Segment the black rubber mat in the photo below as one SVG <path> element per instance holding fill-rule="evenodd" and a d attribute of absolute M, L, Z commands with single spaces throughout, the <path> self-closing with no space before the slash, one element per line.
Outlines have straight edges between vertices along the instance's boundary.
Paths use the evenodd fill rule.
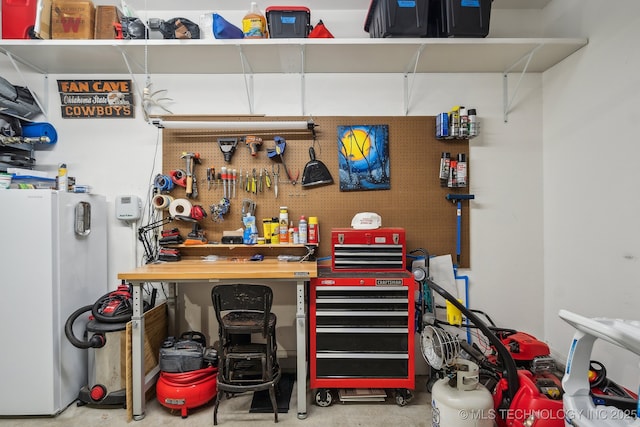
<path fill-rule="evenodd" d="M 280 380 L 276 386 L 276 398 L 278 409 L 278 413 L 288 413 L 293 387 L 295 380 L 295 374 L 283 373 Z M 254 393 L 249 413 L 273 413 L 273 410 L 269 396 L 268 390 L 261 390 Z"/>

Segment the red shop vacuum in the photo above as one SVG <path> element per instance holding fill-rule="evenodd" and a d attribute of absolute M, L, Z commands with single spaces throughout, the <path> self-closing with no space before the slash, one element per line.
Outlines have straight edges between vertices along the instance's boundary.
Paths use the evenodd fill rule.
<path fill-rule="evenodd" d="M 206 339 L 201 332 L 190 331 L 182 334 L 178 339 L 170 337 L 165 340 L 160 351 L 160 376 L 156 385 L 156 396 L 160 404 L 167 408 L 180 411 L 182 418 L 187 418 L 189 409 L 204 405 L 216 397 L 217 389 L 217 368 L 218 358 L 216 349 L 206 347 Z"/>
<path fill-rule="evenodd" d="M 124 370 L 126 354 L 124 346 L 126 330 L 126 325 L 130 320 L 133 312 L 131 286 L 122 282 L 117 289 L 104 295 L 93 304 L 82 307 L 78 309 L 70 315 L 65 324 L 65 335 L 72 345 L 79 348 L 88 350 L 88 367 L 87 384 L 80 389 L 78 396 L 78 406 L 87 405 L 108 408 L 126 408 L 126 378 Z M 86 320 L 85 329 L 82 338 L 78 338 L 74 331 L 74 326 L 80 320 Z M 155 306 L 157 288 L 152 293 L 150 302 L 145 301 L 143 305 L 144 312 Z M 83 315 L 90 312 L 88 316 Z"/>

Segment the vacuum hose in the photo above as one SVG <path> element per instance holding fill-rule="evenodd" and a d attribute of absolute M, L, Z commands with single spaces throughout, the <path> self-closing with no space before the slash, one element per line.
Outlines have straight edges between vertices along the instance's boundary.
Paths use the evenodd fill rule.
<path fill-rule="evenodd" d="M 109 292 L 104 295 L 95 302 L 92 307 L 92 314 L 97 321 L 104 323 L 126 323 L 131 320 L 133 313 L 133 308 L 131 291 L 127 285 L 120 285 L 116 291 Z M 157 295 L 157 288 L 153 288 L 150 302 L 142 301 L 143 309 L 144 313 L 155 306 Z"/>
<path fill-rule="evenodd" d="M 126 286 L 119 286 L 116 291 L 108 292 L 97 300 L 92 307 L 92 314 L 97 321 L 104 323 L 125 323 L 132 319 L 132 311 L 131 295 Z"/>
<path fill-rule="evenodd" d="M 426 282 L 430 288 L 439 294 L 457 308 L 486 336 L 489 341 L 495 348 L 504 366 L 505 376 L 507 380 L 507 389 L 506 391 L 508 403 L 512 401 L 520 386 L 516 365 L 514 359 L 504 345 L 482 320 L 469 310 L 454 297 L 443 288 L 428 278 Z"/>
<path fill-rule="evenodd" d="M 73 325 L 77 318 L 84 313 L 92 310 L 93 305 L 88 305 L 78 309 L 70 315 L 65 324 L 65 334 L 70 343 L 76 347 L 81 349 L 100 348 L 104 346 L 106 341 L 104 336 L 99 334 L 95 334 L 87 341 L 78 339 L 74 334 L 73 329 Z"/>

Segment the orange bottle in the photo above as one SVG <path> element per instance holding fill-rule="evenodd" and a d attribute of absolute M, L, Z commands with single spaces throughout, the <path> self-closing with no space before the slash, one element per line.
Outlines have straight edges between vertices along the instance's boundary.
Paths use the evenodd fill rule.
<path fill-rule="evenodd" d="M 244 17 L 242 21 L 242 29 L 245 38 L 268 38 L 267 22 L 265 17 L 259 10 L 256 2 L 251 2 L 251 9 Z"/>

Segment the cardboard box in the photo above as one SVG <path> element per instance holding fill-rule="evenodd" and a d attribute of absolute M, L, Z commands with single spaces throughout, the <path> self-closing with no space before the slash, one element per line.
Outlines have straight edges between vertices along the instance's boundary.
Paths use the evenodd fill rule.
<path fill-rule="evenodd" d="M 52 39 L 93 39 L 94 33 L 95 8 L 92 1 L 88 0 L 54 0 L 52 8 L 51 27 L 52 35 Z"/>
<path fill-rule="evenodd" d="M 113 39 L 117 38 L 116 25 L 121 23 L 121 19 L 123 15 L 119 8 L 115 6 L 96 5 L 95 20 L 95 24 L 94 39 Z"/>

